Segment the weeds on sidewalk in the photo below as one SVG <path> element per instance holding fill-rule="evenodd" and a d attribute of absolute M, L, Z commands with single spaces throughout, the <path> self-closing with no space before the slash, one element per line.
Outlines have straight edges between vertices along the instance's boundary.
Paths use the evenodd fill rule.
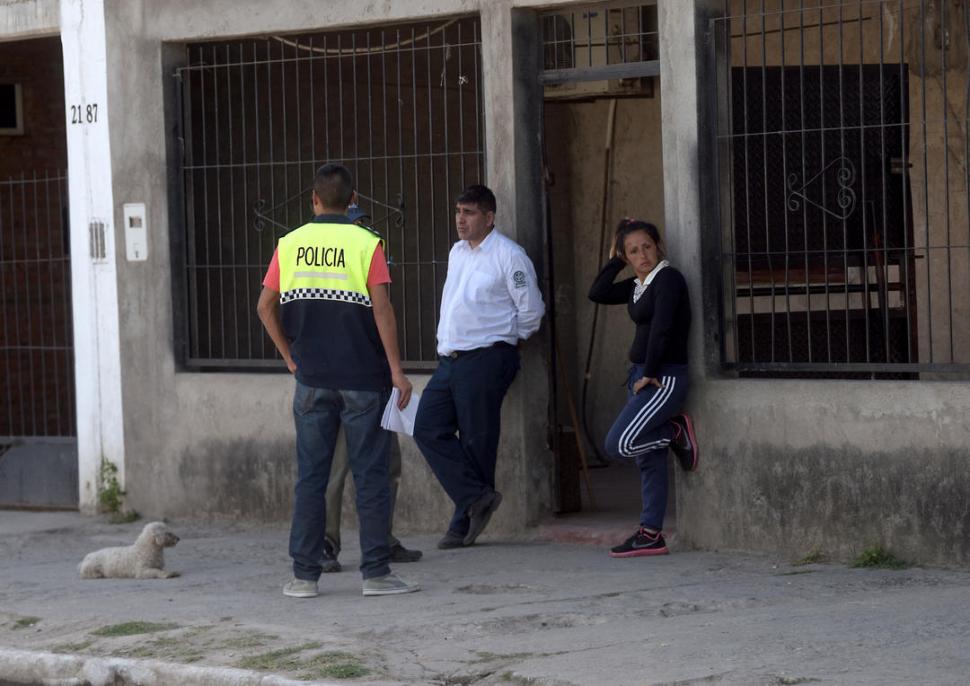
<path fill-rule="evenodd" d="M 321 643 L 308 643 L 291 648 L 280 649 L 246 657 L 237 662 L 237 666 L 241 668 L 267 671 L 290 670 L 297 668 L 302 661 L 295 656 L 304 651 L 322 647 Z"/>
<path fill-rule="evenodd" d="M 99 471 L 98 498 L 102 511 L 106 513 L 116 513 L 120 512 L 125 494 L 120 485 L 118 478 L 118 467 L 111 461 L 102 458 Z"/>
<path fill-rule="evenodd" d="M 354 655 L 344 652 L 326 652 L 308 657 L 299 657 L 300 653 L 322 647 L 320 643 L 308 643 L 291 648 L 277 650 L 246 657 L 236 663 L 239 668 L 273 672 L 297 672 L 303 678 L 354 678 L 366 675 L 370 670 Z"/>
<path fill-rule="evenodd" d="M 205 652 L 198 647 L 186 642 L 185 637 L 160 637 L 146 643 L 140 643 L 130 648 L 114 652 L 115 654 L 138 658 L 146 658 L 172 660 L 183 663 L 190 663 L 202 660 L 205 656 Z"/>
<path fill-rule="evenodd" d="M 92 635 L 102 637 L 116 637 L 165 631 L 179 628 L 178 624 L 168 623 L 154 623 L 148 622 L 135 621 L 106 626 L 91 632 Z"/>
<path fill-rule="evenodd" d="M 898 570 L 904 569 L 910 566 L 907 562 L 898 558 L 890 551 L 881 545 L 877 545 L 863 551 L 849 566 L 856 568 L 878 568 Z"/>
<path fill-rule="evenodd" d="M 118 477 L 118 466 L 110 461 L 102 458 L 99 471 L 98 488 L 98 496 L 101 512 L 107 515 L 107 521 L 112 524 L 125 524 L 140 520 L 140 515 L 135 511 L 123 509 L 126 492 L 122 489 Z"/>
<path fill-rule="evenodd" d="M 261 633 L 255 633 L 227 639 L 222 642 L 221 646 L 226 649 L 235 649 L 237 650 L 263 647 L 268 643 L 280 639 L 277 635 Z"/>
<path fill-rule="evenodd" d="M 792 566 L 803 566 L 805 565 L 821 563 L 825 561 L 825 557 L 819 549 L 815 548 L 804 556 L 796 561 L 792 562 Z"/>
<path fill-rule="evenodd" d="M 94 641 L 89 640 L 75 643 L 65 643 L 52 646 L 50 650 L 55 653 L 68 654 L 72 654 L 81 653 L 85 651 L 93 645 Z"/>
<path fill-rule="evenodd" d="M 212 626 L 200 626 L 190 628 L 175 635 L 167 635 L 155 637 L 150 640 L 141 640 L 135 645 L 113 650 L 111 654 L 137 658 L 147 658 L 171 660 L 187 664 L 200 661 L 206 657 L 206 649 L 208 642 L 204 638 L 205 634 L 211 630 Z"/>
<path fill-rule="evenodd" d="M 126 524 L 141 520 L 141 515 L 131 509 L 126 511 L 112 513 L 107 516 L 107 522 L 110 524 Z"/>
<path fill-rule="evenodd" d="M 208 625 L 184 627 L 174 624 L 153 624 L 145 622 L 130 622 L 121 624 L 103 627 L 90 634 L 108 640 L 102 641 L 94 639 L 77 642 L 56 644 L 49 648 L 52 652 L 66 654 L 81 653 L 104 656 L 157 659 L 187 664 L 199 662 L 227 650 L 242 650 L 264 648 L 281 637 L 276 635 L 259 632 L 226 636 L 212 633 L 215 627 Z M 170 632 L 160 635 L 145 635 L 163 631 Z"/>
<path fill-rule="evenodd" d="M 520 660 L 537 657 L 546 657 L 554 653 L 544 653 L 538 654 L 530 652 L 526 652 L 503 654 L 499 654 L 486 651 L 475 651 L 477 658 L 471 661 L 472 664 L 477 663 L 492 662 L 501 660 L 502 661 Z"/>
<path fill-rule="evenodd" d="M 312 669 L 304 674 L 309 678 L 328 678 L 348 679 L 361 677 L 367 675 L 370 670 L 350 655 L 348 660 L 340 657 L 335 658 L 325 654 L 310 661 L 307 666 Z M 333 663 L 334 659 L 341 660 Z"/>

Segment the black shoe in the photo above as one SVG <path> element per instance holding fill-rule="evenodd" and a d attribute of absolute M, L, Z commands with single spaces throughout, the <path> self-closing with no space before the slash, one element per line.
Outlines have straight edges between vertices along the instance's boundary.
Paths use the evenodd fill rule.
<path fill-rule="evenodd" d="M 469 546 L 473 544 L 479 535 L 483 532 L 489 521 L 492 515 L 498 508 L 502 500 L 502 494 L 496 491 L 489 491 L 483 495 L 474 503 L 468 509 L 468 514 L 470 521 L 469 530 L 464 539 L 464 545 Z"/>
<path fill-rule="evenodd" d="M 438 549 L 449 549 L 464 547 L 464 536 L 453 532 L 449 530 L 442 539 L 440 539 L 437 545 Z"/>
<path fill-rule="evenodd" d="M 329 537 L 325 538 L 323 555 L 321 559 L 322 573 L 336 573 L 342 570 L 341 565 L 337 559 L 338 553 L 335 543 Z"/>
<path fill-rule="evenodd" d="M 669 446 L 677 458 L 682 468 L 686 471 L 693 471 L 697 468 L 698 460 L 698 447 L 691 418 L 686 412 L 675 416 L 670 421 L 674 426 L 675 434 Z"/>
<path fill-rule="evenodd" d="M 661 532 L 651 533 L 642 527 L 621 545 L 611 548 L 609 555 L 615 558 L 622 558 L 642 556 L 662 555 L 670 553 Z"/>
<path fill-rule="evenodd" d="M 401 543 L 397 543 L 390 548 L 390 562 L 399 563 L 407 563 L 419 561 L 423 555 L 422 551 L 409 549 L 405 548 Z"/>

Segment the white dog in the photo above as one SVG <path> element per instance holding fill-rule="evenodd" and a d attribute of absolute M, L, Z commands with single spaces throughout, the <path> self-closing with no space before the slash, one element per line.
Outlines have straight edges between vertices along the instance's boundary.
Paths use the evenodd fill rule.
<path fill-rule="evenodd" d="M 83 559 L 78 568 L 81 578 L 134 578 L 138 579 L 159 578 L 170 578 L 179 576 L 179 572 L 167 572 L 163 570 L 164 565 L 163 548 L 173 546 L 180 540 L 163 522 L 152 522 L 147 524 L 133 545 L 125 547 L 109 547 L 90 553 Z"/>

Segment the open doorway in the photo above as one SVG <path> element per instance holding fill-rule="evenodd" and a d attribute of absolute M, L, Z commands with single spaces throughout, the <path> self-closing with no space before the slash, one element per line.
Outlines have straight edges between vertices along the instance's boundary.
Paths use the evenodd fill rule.
<path fill-rule="evenodd" d="M 623 384 L 629 368 L 628 351 L 634 328 L 624 306 L 596 307 L 587 297 L 588 288 L 608 256 L 608 243 L 619 220 L 626 216 L 647 219 L 664 231 L 663 178 L 659 92 L 653 97 L 606 98 L 574 102 L 546 102 L 543 127 L 547 138 L 558 142 L 548 148 L 550 230 L 555 279 L 555 312 L 561 377 L 569 380 L 559 386 L 558 406 L 560 433 L 560 469 L 566 482 L 567 472 L 574 473 L 560 489 L 560 509 L 565 512 L 579 509 L 635 518 L 639 510 L 639 476 L 635 464 L 604 461 L 599 455 L 604 437 L 625 401 Z M 573 434 L 577 430 L 565 395 L 571 392 L 581 430 L 585 437 L 593 494 L 592 503 L 581 483 L 580 467 Z M 612 155 L 607 154 L 607 131 L 614 116 Z M 603 227 L 604 191 L 607 187 L 605 242 Z"/>
<path fill-rule="evenodd" d="M 58 36 L 0 43 L 0 322 L 0 507 L 77 509 L 78 483 L 69 239 L 67 216 L 67 155 L 62 48 Z"/>
<path fill-rule="evenodd" d="M 556 454 L 558 474 L 558 513 L 585 525 L 625 531 L 636 523 L 640 507 L 639 471 L 634 463 L 610 461 L 602 456 L 602 441 L 626 399 L 623 385 L 629 368 L 627 353 L 635 329 L 624 306 L 598 307 L 587 299 L 588 288 L 608 256 L 610 239 L 619 220 L 626 216 L 646 219 L 664 231 L 663 167 L 656 6 L 642 3 L 619 8 L 614 4 L 542 16 L 545 66 L 541 79 L 544 89 L 543 135 L 545 143 L 546 185 L 556 364 Z M 580 441 L 588 464 L 589 488 L 581 466 Z M 671 489 L 668 510 L 675 500 Z"/>

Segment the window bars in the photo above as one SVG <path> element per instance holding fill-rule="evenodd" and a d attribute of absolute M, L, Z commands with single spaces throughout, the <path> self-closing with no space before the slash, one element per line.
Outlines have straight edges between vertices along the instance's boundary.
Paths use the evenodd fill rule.
<path fill-rule="evenodd" d="M 586 6 L 570 6 L 544 12 L 540 18 L 542 35 L 543 67 L 540 82 L 547 85 L 584 80 L 623 79 L 659 75 L 657 11 L 656 4 L 612 3 Z M 644 62 L 651 62 L 656 68 L 652 71 L 644 72 Z"/>
<path fill-rule="evenodd" d="M 70 260 L 67 212 L 67 172 L 39 175 L 35 172 L 0 182 L 0 340 L 0 442 L 16 439 L 40 437 L 72 437 L 76 435 Z"/>
<path fill-rule="evenodd" d="M 746 375 L 881 378 L 970 372 L 970 243 L 968 151 L 968 104 L 970 89 L 967 3 L 957 0 L 924 1 L 914 0 L 728 0 L 723 17 L 711 21 L 721 245 L 722 358 L 725 366 Z"/>
<path fill-rule="evenodd" d="M 392 279 L 391 294 L 402 340 L 402 355 L 411 367 L 430 366 L 436 358 L 435 330 L 448 253 L 453 242 L 453 200 L 463 187 L 484 178 L 484 131 L 479 24 L 477 18 L 464 17 L 428 24 L 411 24 L 195 44 L 186 47 L 186 64 L 175 71 L 180 114 L 181 170 L 184 207 L 184 304 L 177 313 L 184 331 L 186 365 L 195 369 L 273 367 L 282 364 L 254 312 L 262 280 L 278 238 L 312 218 L 309 193 L 315 169 L 326 162 L 342 162 L 354 174 L 363 209 L 386 241 Z"/>

